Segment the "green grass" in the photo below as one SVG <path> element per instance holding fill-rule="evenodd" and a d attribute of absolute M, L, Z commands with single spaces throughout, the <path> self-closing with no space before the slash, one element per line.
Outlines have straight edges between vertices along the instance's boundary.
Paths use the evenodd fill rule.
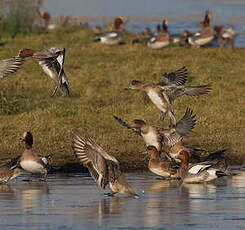
<path fill-rule="evenodd" d="M 147 123 L 162 127 L 166 126 L 170 120 L 166 118 L 164 122 L 159 122 L 159 111 L 142 93 L 135 91 L 128 92 L 123 89 L 134 79 L 145 81 L 157 82 L 163 72 L 173 71 L 185 65 L 188 69 L 191 76 L 187 84 L 206 84 L 212 82 L 213 89 L 209 94 L 197 98 L 185 97 L 177 99 L 175 103 L 175 112 L 177 120 L 182 117 L 187 107 L 193 109 L 197 119 L 197 123 L 193 133 L 185 139 L 185 143 L 191 146 L 197 146 L 211 152 L 223 148 L 229 148 L 226 155 L 233 163 L 243 164 L 245 157 L 245 143 L 244 139 L 245 123 L 245 86 L 244 81 L 245 63 L 245 49 L 241 48 L 231 50 L 215 48 L 193 49 L 171 47 L 161 50 L 153 50 L 140 45 L 132 45 L 129 41 L 133 38 L 128 35 L 126 45 L 116 46 L 109 46 L 91 42 L 94 34 L 87 28 L 60 28 L 55 31 L 43 34 L 34 34 L 30 36 L 6 40 L 6 44 L 0 48 L 0 60 L 16 55 L 20 49 L 27 48 L 42 50 L 45 46 L 66 47 L 66 55 L 65 70 L 69 80 L 71 93 L 71 98 L 64 97 L 60 91 L 56 97 L 50 97 L 55 84 L 42 72 L 39 65 L 31 59 L 27 60 L 21 69 L 15 74 L 0 80 L 0 157 L 11 157 L 22 153 L 24 146 L 19 142 L 19 138 L 26 130 L 30 130 L 34 136 L 34 150 L 42 155 L 53 154 L 52 164 L 58 166 L 77 161 L 71 147 L 71 133 L 74 128 L 81 128 L 91 135 L 104 149 L 118 158 L 123 168 L 128 169 L 142 168 L 146 166 L 146 158 L 139 153 L 145 151 L 145 145 L 142 139 L 117 123 L 111 115 L 115 115 L 128 122 L 134 119 L 144 119 Z"/>

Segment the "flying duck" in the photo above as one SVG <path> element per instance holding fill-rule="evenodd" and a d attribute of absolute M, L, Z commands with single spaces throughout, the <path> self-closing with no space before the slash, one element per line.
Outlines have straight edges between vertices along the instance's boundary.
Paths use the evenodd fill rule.
<path fill-rule="evenodd" d="M 72 143 L 73 149 L 80 162 L 86 167 L 87 167 L 90 173 L 93 178 L 98 184 L 100 188 L 105 189 L 108 184 L 112 192 L 104 195 L 112 196 L 117 193 L 125 194 L 131 197 L 137 198 L 138 196 L 134 191 L 131 186 L 127 183 L 125 178 L 120 169 L 119 162 L 114 156 L 110 155 L 106 152 L 97 144 L 96 144 L 94 140 L 88 136 L 82 135 L 77 131 L 75 131 L 73 137 L 73 141 Z"/>
<path fill-rule="evenodd" d="M 56 85 L 52 95 L 53 97 L 56 93 L 59 86 L 63 92 L 68 96 L 70 96 L 69 86 L 68 81 L 66 75 L 64 71 L 65 51 L 65 48 L 58 48 L 52 47 L 46 51 L 38 52 L 31 49 L 25 49 L 20 51 L 19 56 L 24 58 L 26 57 L 30 57 L 30 56 L 36 60 L 42 68 L 45 73 L 54 81 Z"/>
<path fill-rule="evenodd" d="M 133 130 L 136 134 L 141 135 L 144 140 L 147 146 L 154 146 L 160 153 L 165 152 L 166 154 L 166 152 L 163 147 L 167 147 L 171 148 L 173 146 L 177 143 L 182 141 L 183 137 L 187 136 L 192 130 L 194 128 L 196 120 L 191 109 L 187 108 L 187 109 L 183 117 L 178 121 L 176 125 L 169 128 L 160 128 L 153 126 L 148 125 L 144 122 L 146 121 L 136 119 L 132 121 L 132 125 L 128 125 L 127 123 L 123 121 L 119 118 L 115 116 L 114 117 L 120 124 L 128 128 Z M 168 153 L 166 156 L 168 157 Z"/>
<path fill-rule="evenodd" d="M 163 81 L 170 81 L 170 84 L 165 84 L 164 82 L 160 82 L 160 84 L 150 83 L 146 82 L 146 83 L 136 80 L 131 81 L 130 86 L 125 90 L 132 90 L 130 89 L 140 90 L 146 92 L 146 93 L 150 99 L 156 106 L 161 111 L 160 116 L 160 120 L 163 120 L 166 114 L 170 117 L 172 125 L 176 125 L 176 119 L 174 115 L 173 106 L 174 100 L 179 97 L 186 95 L 187 96 L 199 96 L 208 93 L 211 89 L 211 84 L 195 86 L 185 86 L 180 82 L 185 82 L 185 77 L 181 76 L 180 78 L 178 76 L 172 80 L 170 76 L 166 78 L 168 79 Z M 174 82 L 172 85 L 171 81 Z M 178 79 L 183 79 L 179 81 Z"/>
<path fill-rule="evenodd" d="M 121 25 L 122 23 L 123 25 L 124 21 L 123 17 L 119 16 L 120 17 L 115 18 L 114 23 L 114 30 L 98 34 L 97 34 L 93 40 L 95 42 L 99 42 L 111 45 L 115 45 L 120 44 L 123 42 L 122 36 Z"/>

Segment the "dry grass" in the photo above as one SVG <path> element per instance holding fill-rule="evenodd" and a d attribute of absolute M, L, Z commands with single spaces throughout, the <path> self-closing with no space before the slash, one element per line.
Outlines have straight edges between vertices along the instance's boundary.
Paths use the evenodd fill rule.
<path fill-rule="evenodd" d="M 157 82 L 163 72 L 173 71 L 185 65 L 189 70 L 191 77 L 187 84 L 200 84 L 213 83 L 213 90 L 207 95 L 197 98 L 184 97 L 175 101 L 175 108 L 177 120 L 182 117 L 187 107 L 192 108 L 197 116 L 197 124 L 193 133 L 184 140 L 188 145 L 195 146 L 212 151 L 222 148 L 229 148 L 227 155 L 233 162 L 243 164 L 245 157 L 245 144 L 244 140 L 245 120 L 245 85 L 244 81 L 245 63 L 244 65 L 245 55 L 244 49 L 236 49 L 232 51 L 218 48 L 190 49 L 171 47 L 159 51 L 151 50 L 144 46 L 127 44 L 120 46 L 109 46 L 90 42 L 93 34 L 86 28 L 82 29 L 67 28 L 55 30 L 51 33 L 41 34 L 7 41 L 0 51 L 0 60 L 13 56 L 22 48 L 42 49 L 46 46 L 66 47 L 67 52 L 65 66 L 65 70 L 69 79 L 71 91 L 71 98 L 66 98 L 60 93 L 54 97 L 50 97 L 54 84 L 41 70 L 38 64 L 31 60 L 27 60 L 23 67 L 19 72 L 0 81 L 0 153 L 2 157 L 10 156 L 11 157 L 21 153 L 24 147 L 19 142 L 19 138 L 25 130 L 30 130 L 34 136 L 34 150 L 44 155 L 53 154 L 52 164 L 57 166 L 76 161 L 71 146 L 71 133 L 74 128 L 80 127 L 92 136 L 103 148 L 117 157 L 124 168 L 129 169 L 146 167 L 146 160 L 139 153 L 146 150 L 143 140 L 118 124 L 111 116 L 114 114 L 129 122 L 134 119 L 143 119 L 152 125 L 161 126 L 167 125 L 168 117 L 163 123 L 158 120 L 159 110 L 143 95 L 138 91 L 128 92 L 124 90 L 132 79 Z"/>

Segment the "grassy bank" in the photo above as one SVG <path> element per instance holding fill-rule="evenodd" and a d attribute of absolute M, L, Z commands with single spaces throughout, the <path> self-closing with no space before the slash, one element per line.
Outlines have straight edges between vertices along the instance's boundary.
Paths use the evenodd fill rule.
<path fill-rule="evenodd" d="M 0 158 L 14 156 L 21 153 L 25 147 L 19 142 L 19 137 L 27 130 L 32 131 L 34 138 L 34 150 L 44 155 L 52 154 L 52 165 L 61 166 L 69 163 L 76 162 L 71 146 L 71 133 L 74 128 L 81 128 L 94 137 L 98 144 L 118 158 L 124 169 L 132 169 L 146 167 L 146 159 L 139 154 L 146 149 L 142 139 L 121 126 L 113 119 L 112 114 L 116 115 L 129 122 L 134 119 L 143 119 L 150 124 L 163 127 L 168 124 L 168 118 L 163 122 L 158 121 L 159 111 L 142 93 L 135 91 L 129 92 L 124 90 L 132 79 L 156 82 L 160 79 L 161 73 L 175 70 L 185 65 L 189 71 L 191 76 L 186 85 L 213 83 L 213 90 L 208 94 L 197 99 L 188 97 L 178 98 L 175 103 L 175 111 L 177 120 L 181 118 L 185 111 L 187 106 L 193 109 L 197 119 L 197 124 L 193 133 L 186 138 L 185 142 L 189 145 L 213 151 L 223 148 L 229 148 L 227 155 L 231 162 L 243 164 L 245 159 L 245 143 L 244 139 L 245 123 L 245 84 L 244 80 L 245 66 L 245 49 L 241 48 L 232 50 L 215 48 L 195 49 L 172 47 L 157 51 L 140 45 L 132 45 L 128 41 L 125 45 L 117 46 L 109 46 L 90 42 L 92 38 L 92 32 L 85 28 L 80 30 L 69 28 L 47 33 L 6 41 L 5 45 L 0 47 L 0 58 L 2 59 L 14 56 L 21 48 L 29 48 L 40 50 L 45 46 L 66 47 L 67 51 L 66 55 L 65 70 L 69 79 L 71 92 L 71 98 L 64 97 L 60 92 L 54 98 L 50 97 L 54 84 L 41 70 L 39 65 L 31 59 L 26 61 L 22 69 L 15 74 L 0 80 Z M 132 38 L 128 34 L 127 41 Z"/>

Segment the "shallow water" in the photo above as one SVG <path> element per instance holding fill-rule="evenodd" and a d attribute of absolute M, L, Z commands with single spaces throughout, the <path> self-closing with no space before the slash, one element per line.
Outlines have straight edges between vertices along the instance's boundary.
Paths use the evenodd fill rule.
<path fill-rule="evenodd" d="M 221 229 L 223 230 L 244 229 L 245 223 L 245 170 L 234 176 L 217 180 L 216 182 L 205 185 L 191 185 L 179 186 L 178 182 L 170 181 L 157 180 L 154 175 L 146 171 L 126 174 L 127 179 L 141 197 L 138 199 L 130 198 L 120 195 L 113 197 L 105 197 L 93 180 L 88 174 L 49 175 L 47 183 L 35 181 L 29 183 L 22 181 L 24 177 L 19 177 L 9 185 L 0 185 L 0 230 L 14 229 L 32 230 L 41 229 L 45 230 L 50 229 L 54 230 L 79 229 L 152 229 L 156 230 L 161 229 Z"/>
<path fill-rule="evenodd" d="M 198 24 L 203 18 L 206 10 L 210 10 L 213 14 L 212 25 L 232 25 L 237 33 L 237 37 L 235 41 L 235 47 L 245 47 L 245 1 L 241 0 L 170 0 L 156 0 L 152 1 L 144 0 L 125 0 L 121 1 L 117 0 L 49 0 L 44 2 L 43 10 L 47 10 L 54 16 L 62 15 L 85 16 L 92 17 L 101 16 L 106 18 L 121 15 L 132 19 L 127 23 L 126 28 L 134 32 L 142 32 L 145 27 L 148 26 L 154 31 L 157 25 L 163 17 L 167 18 L 169 21 L 169 30 L 170 34 L 177 34 L 187 29 L 192 32 L 195 32 L 199 30 Z M 92 25 L 100 23 L 98 22 L 90 24 Z"/>

